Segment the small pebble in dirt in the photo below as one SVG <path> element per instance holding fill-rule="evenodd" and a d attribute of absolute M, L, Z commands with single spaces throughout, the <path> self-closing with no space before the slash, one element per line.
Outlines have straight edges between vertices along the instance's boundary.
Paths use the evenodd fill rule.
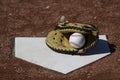
<path fill-rule="evenodd" d="M 49 9 L 50 7 L 51 6 L 46 6 L 46 9 Z"/>
<path fill-rule="evenodd" d="M 10 17 L 12 14 L 13 13 L 9 13 Z"/>
<path fill-rule="evenodd" d="M 118 61 L 119 62 L 120 62 L 120 58 L 116 60 Z"/>

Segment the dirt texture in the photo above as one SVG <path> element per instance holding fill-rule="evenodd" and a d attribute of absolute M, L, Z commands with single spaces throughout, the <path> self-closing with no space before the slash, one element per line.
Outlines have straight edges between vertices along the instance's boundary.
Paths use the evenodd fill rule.
<path fill-rule="evenodd" d="M 0 0 L 0 80 L 120 80 L 120 0 Z M 47 36 L 47 35 L 50 31 L 54 29 L 54 27 L 58 22 L 60 18 L 62 15 L 66 16 L 67 20 L 71 22 L 88 23 L 95 25 L 99 30 L 100 35 L 101 34 L 106 34 L 108 37 L 109 44 L 112 54 L 106 57 L 87 66 L 78 69 L 65 75 L 33 64 L 27 62 L 20 59 L 16 58 L 12 55 L 13 43 L 13 38 L 22 36 L 25 37 L 34 37 Z"/>

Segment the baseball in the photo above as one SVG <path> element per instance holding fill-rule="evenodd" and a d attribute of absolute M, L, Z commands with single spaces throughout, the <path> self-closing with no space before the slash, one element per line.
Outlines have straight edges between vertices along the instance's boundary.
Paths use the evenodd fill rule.
<path fill-rule="evenodd" d="M 83 35 L 79 33 L 74 33 L 70 35 L 69 41 L 70 45 L 74 48 L 79 48 L 83 47 L 85 43 L 85 39 L 84 35 Z"/>

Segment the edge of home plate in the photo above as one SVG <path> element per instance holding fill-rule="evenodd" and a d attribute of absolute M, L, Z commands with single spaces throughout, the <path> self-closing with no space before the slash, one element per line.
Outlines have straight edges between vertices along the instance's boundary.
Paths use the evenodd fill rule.
<path fill-rule="evenodd" d="M 15 49 L 15 57 L 17 57 L 18 58 L 32 63 L 49 69 L 65 74 L 66 74 L 77 69 L 89 64 L 98 60 L 110 54 L 111 54 L 109 48 L 107 40 L 106 35 L 99 35 L 99 39 L 98 43 L 94 49 L 94 50 L 89 51 L 86 53 L 94 53 L 91 55 L 83 55 L 85 56 L 79 55 L 71 55 L 61 54 L 53 51 L 49 48 L 48 47 L 45 42 L 46 37 L 16 37 L 15 40 L 14 51 Z"/>

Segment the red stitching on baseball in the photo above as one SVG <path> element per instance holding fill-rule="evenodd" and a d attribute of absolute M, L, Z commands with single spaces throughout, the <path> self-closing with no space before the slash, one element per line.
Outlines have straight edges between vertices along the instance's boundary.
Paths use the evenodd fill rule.
<path fill-rule="evenodd" d="M 82 36 L 80 35 L 74 35 L 76 34 L 70 36 L 75 37 Z"/>
<path fill-rule="evenodd" d="M 81 46 L 73 42 L 69 42 L 77 46 L 78 47 L 79 47 Z"/>

